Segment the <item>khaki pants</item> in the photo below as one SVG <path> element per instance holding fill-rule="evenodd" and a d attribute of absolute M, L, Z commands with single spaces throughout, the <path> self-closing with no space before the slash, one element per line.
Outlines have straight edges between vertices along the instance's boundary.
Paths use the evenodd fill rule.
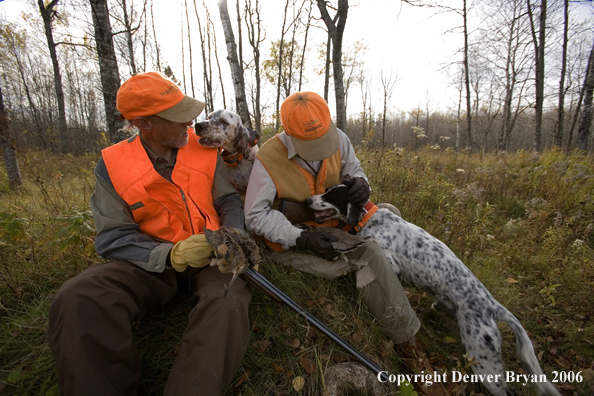
<path fill-rule="evenodd" d="M 149 273 L 126 261 L 113 261 L 104 264 L 94 265 L 65 283 L 56 295 L 50 310 L 48 329 L 48 340 L 57 364 L 60 394 L 80 396 L 136 395 L 140 374 L 140 367 L 132 330 L 132 323 L 161 308 L 177 293 L 177 282 L 174 270 L 166 270 L 162 273 Z M 252 291 L 242 279 L 237 279 L 227 296 L 223 298 L 224 285 L 229 283 L 231 275 L 220 273 L 216 267 L 207 267 L 192 278 L 192 293 L 196 304 L 189 314 L 189 323 L 183 335 L 180 348 L 170 373 L 165 390 L 165 395 L 219 395 L 229 386 L 239 367 L 248 345 L 250 333 L 248 311 Z"/>
<path fill-rule="evenodd" d="M 403 343 L 411 339 L 420 327 L 420 322 L 410 304 L 397 276 L 391 268 L 383 252 L 378 245 L 372 242 L 368 242 L 356 250 L 346 254 L 347 260 L 328 261 L 322 258 L 295 249 L 271 254 L 272 259 L 277 263 L 290 266 L 300 271 L 321 276 L 328 279 L 334 279 L 355 271 L 356 285 L 370 313 L 377 319 L 388 336 L 397 344 Z"/>

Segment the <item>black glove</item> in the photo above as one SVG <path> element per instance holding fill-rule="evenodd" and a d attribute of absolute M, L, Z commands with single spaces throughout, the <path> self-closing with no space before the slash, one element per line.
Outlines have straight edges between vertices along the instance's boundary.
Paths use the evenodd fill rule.
<path fill-rule="evenodd" d="M 348 194 L 348 201 L 355 206 L 362 207 L 366 204 L 369 199 L 370 193 L 369 185 L 364 178 L 357 178 L 345 177 L 342 183 L 349 187 Z"/>
<path fill-rule="evenodd" d="M 319 257 L 329 260 L 338 256 L 340 254 L 332 246 L 331 242 L 336 242 L 340 239 L 334 235 L 324 231 L 318 230 L 304 230 L 296 241 L 298 249 L 306 250 Z"/>

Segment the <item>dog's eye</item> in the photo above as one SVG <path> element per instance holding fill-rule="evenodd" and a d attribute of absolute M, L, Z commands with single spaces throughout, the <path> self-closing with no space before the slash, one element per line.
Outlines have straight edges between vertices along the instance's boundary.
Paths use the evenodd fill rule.
<path fill-rule="evenodd" d="M 225 126 L 229 125 L 229 124 L 226 120 L 222 119 L 220 119 L 220 123 Z"/>

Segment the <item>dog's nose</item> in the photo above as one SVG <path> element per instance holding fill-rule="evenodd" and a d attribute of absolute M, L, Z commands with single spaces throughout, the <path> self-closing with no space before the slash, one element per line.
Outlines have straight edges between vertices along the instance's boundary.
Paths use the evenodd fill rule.
<path fill-rule="evenodd" d="M 206 124 L 203 122 L 198 122 L 194 124 L 194 130 L 197 132 L 203 130 L 205 126 L 204 124 Z"/>
<path fill-rule="evenodd" d="M 313 201 L 311 197 L 310 197 L 306 199 L 305 202 L 307 205 L 310 205 L 312 202 Z"/>

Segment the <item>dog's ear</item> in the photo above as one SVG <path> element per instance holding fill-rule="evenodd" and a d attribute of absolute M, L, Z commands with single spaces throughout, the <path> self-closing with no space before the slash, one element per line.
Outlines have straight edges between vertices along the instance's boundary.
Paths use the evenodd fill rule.
<path fill-rule="evenodd" d="M 362 217 L 363 213 L 363 207 L 352 205 L 354 204 L 348 203 L 347 208 L 347 215 L 346 222 L 351 225 L 355 225 L 359 222 Z"/>
<path fill-rule="evenodd" d="M 259 140 L 260 136 L 258 132 L 254 129 L 253 129 L 246 127 L 247 131 L 248 131 L 249 135 L 250 142 L 256 142 Z"/>

